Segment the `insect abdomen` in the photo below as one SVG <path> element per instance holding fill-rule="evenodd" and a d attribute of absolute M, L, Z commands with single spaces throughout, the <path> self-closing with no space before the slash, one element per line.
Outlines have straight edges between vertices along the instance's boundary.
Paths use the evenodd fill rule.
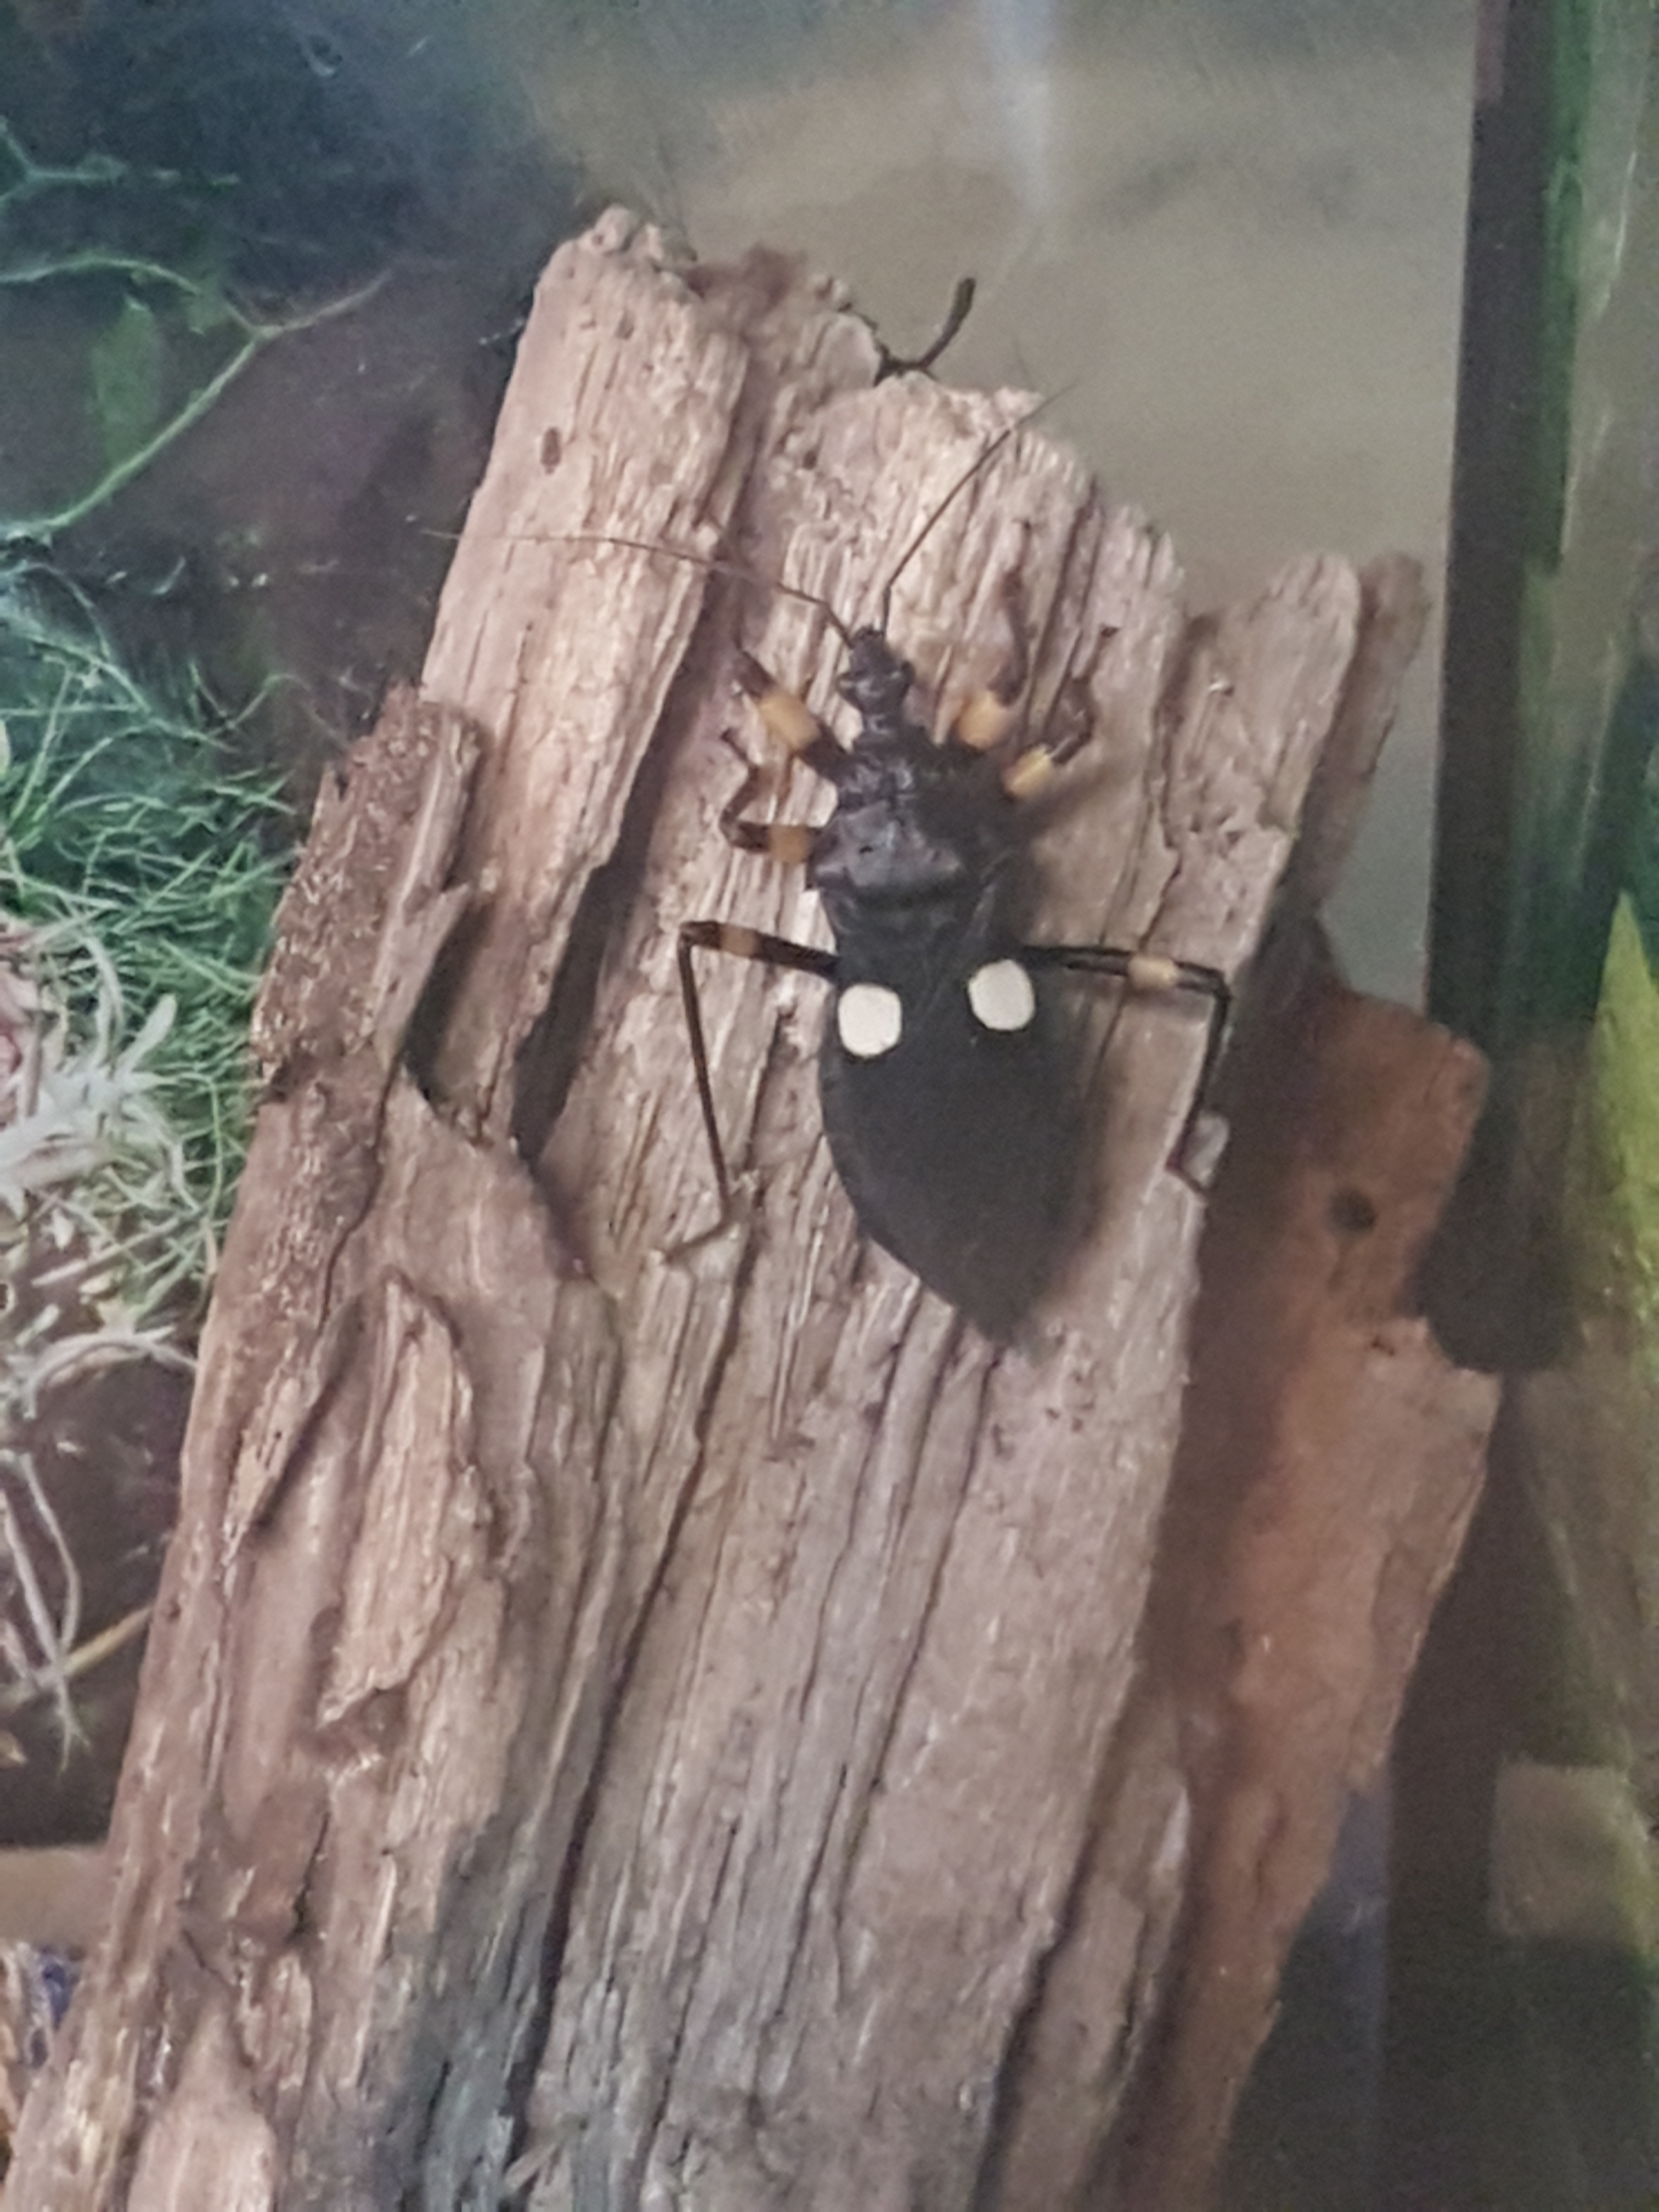
<path fill-rule="evenodd" d="M 820 1066 L 823 1126 L 836 1167 L 864 1231 L 992 1336 L 1006 1337 L 1045 1285 L 1062 1244 L 1075 1163 L 1073 1104 L 1040 998 L 1029 1021 L 1013 1030 L 990 1029 L 975 1012 L 965 975 L 907 1005 L 894 993 L 898 1018 L 851 1030 L 841 1010 L 858 985 L 846 986 L 826 1024 Z"/>

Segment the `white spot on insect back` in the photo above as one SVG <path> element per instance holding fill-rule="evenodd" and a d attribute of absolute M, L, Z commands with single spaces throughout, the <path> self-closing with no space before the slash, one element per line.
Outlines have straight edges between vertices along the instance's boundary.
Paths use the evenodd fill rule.
<path fill-rule="evenodd" d="M 899 1040 L 903 1023 L 899 995 L 886 987 L 867 982 L 852 983 L 841 994 L 836 1005 L 837 1030 L 842 1044 L 849 1054 L 860 1059 L 875 1059 L 891 1050 Z"/>
<path fill-rule="evenodd" d="M 1019 963 L 1011 958 L 993 962 L 979 968 L 969 980 L 967 989 L 972 1012 L 983 1027 L 994 1031 L 1014 1032 L 1029 1026 L 1036 1012 L 1036 995 L 1030 975 Z"/>

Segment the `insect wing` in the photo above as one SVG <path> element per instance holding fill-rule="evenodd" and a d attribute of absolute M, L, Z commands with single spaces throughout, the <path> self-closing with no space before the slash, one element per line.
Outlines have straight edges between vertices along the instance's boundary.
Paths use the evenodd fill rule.
<path fill-rule="evenodd" d="M 835 1164 L 864 1231 L 994 1337 L 1006 1337 L 1037 1295 L 1059 1255 L 1071 1192 L 1075 1152 L 1074 1113 L 1043 990 L 1038 989 L 1034 1018 L 1017 1030 L 991 1029 L 975 1016 L 964 976 L 915 1000 L 897 993 L 903 1017 L 895 1042 L 880 1017 L 879 986 L 851 986 L 827 1018 L 820 1060 L 823 1121 Z M 838 1014 L 848 1000 L 863 1028 L 850 1032 L 864 1050 L 848 1049 Z"/>

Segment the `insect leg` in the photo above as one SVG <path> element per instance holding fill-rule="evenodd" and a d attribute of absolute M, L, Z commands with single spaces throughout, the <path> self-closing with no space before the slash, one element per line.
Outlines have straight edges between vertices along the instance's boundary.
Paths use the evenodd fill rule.
<path fill-rule="evenodd" d="M 1216 968 L 1139 950 L 1105 946 L 1036 946 L 1024 947 L 1020 958 L 1031 968 L 1060 968 L 1073 972 L 1108 975 L 1122 980 L 1133 993 L 1146 994 L 1185 992 L 1208 998 L 1211 1006 L 1204 1058 L 1189 1109 L 1172 1155 L 1178 1162 L 1184 1155 L 1204 1105 L 1224 1045 L 1232 1003 L 1231 989 L 1225 976 Z"/>
<path fill-rule="evenodd" d="M 1021 802 L 1046 790 L 1057 770 L 1079 752 L 1093 734 L 1094 722 L 1090 710 L 1088 678 L 1074 674 L 1067 678 L 1050 717 L 1050 732 L 1038 744 L 1023 749 L 1004 765 L 1000 778 L 1006 797 Z M 1053 733 L 1054 722 L 1063 717 L 1070 725 L 1057 735 Z"/>
<path fill-rule="evenodd" d="M 736 670 L 738 685 L 752 702 L 769 736 L 790 754 L 832 783 L 840 781 L 848 759 L 846 750 L 799 698 L 787 690 L 752 655 L 739 653 Z"/>
<path fill-rule="evenodd" d="M 978 756 L 993 750 L 1001 744 L 1016 724 L 1018 703 L 1026 686 L 1031 671 L 1028 613 L 1021 574 L 1013 568 L 1004 575 L 998 591 L 1010 630 L 1010 649 L 994 684 L 964 701 L 946 734 L 946 745 Z"/>
<path fill-rule="evenodd" d="M 744 810 L 752 800 L 763 781 L 762 771 L 744 752 L 728 731 L 721 732 L 722 739 L 743 763 L 745 770 L 744 781 L 720 813 L 719 825 L 724 837 L 738 850 L 765 855 L 781 865 L 804 866 L 811 860 L 819 832 L 809 824 L 750 821 L 743 818 Z"/>
<path fill-rule="evenodd" d="M 838 967 L 833 953 L 744 927 L 712 921 L 693 921 L 680 925 L 678 946 L 678 975 L 699 1101 L 723 1215 L 731 1205 L 730 1182 L 718 1128 L 706 1042 L 691 956 L 698 950 L 713 951 L 834 981 Z"/>

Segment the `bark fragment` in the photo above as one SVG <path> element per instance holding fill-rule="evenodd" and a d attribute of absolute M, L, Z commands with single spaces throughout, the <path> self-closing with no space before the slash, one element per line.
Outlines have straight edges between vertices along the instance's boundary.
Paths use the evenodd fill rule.
<path fill-rule="evenodd" d="M 1194 1802 L 1194 1833 L 1177 1966 L 1160 2002 L 1159 2045 L 1139 2082 L 1113 2201 L 1156 2212 L 1208 2203 L 1235 2102 L 1273 2020 L 1285 1954 L 1325 1877 L 1349 1801 L 1377 1784 L 1415 1656 L 1478 1500 L 1498 1383 L 1448 1363 L 1414 1309 L 1413 1277 L 1461 1164 L 1484 1092 L 1484 1062 L 1474 1048 L 1405 1010 L 1364 999 L 1315 972 L 1271 1035 L 1259 1034 L 1239 1071 L 1232 1152 L 1206 1226 L 1191 1382 L 1154 1602 L 1153 1695 L 1173 1703 Z"/>

